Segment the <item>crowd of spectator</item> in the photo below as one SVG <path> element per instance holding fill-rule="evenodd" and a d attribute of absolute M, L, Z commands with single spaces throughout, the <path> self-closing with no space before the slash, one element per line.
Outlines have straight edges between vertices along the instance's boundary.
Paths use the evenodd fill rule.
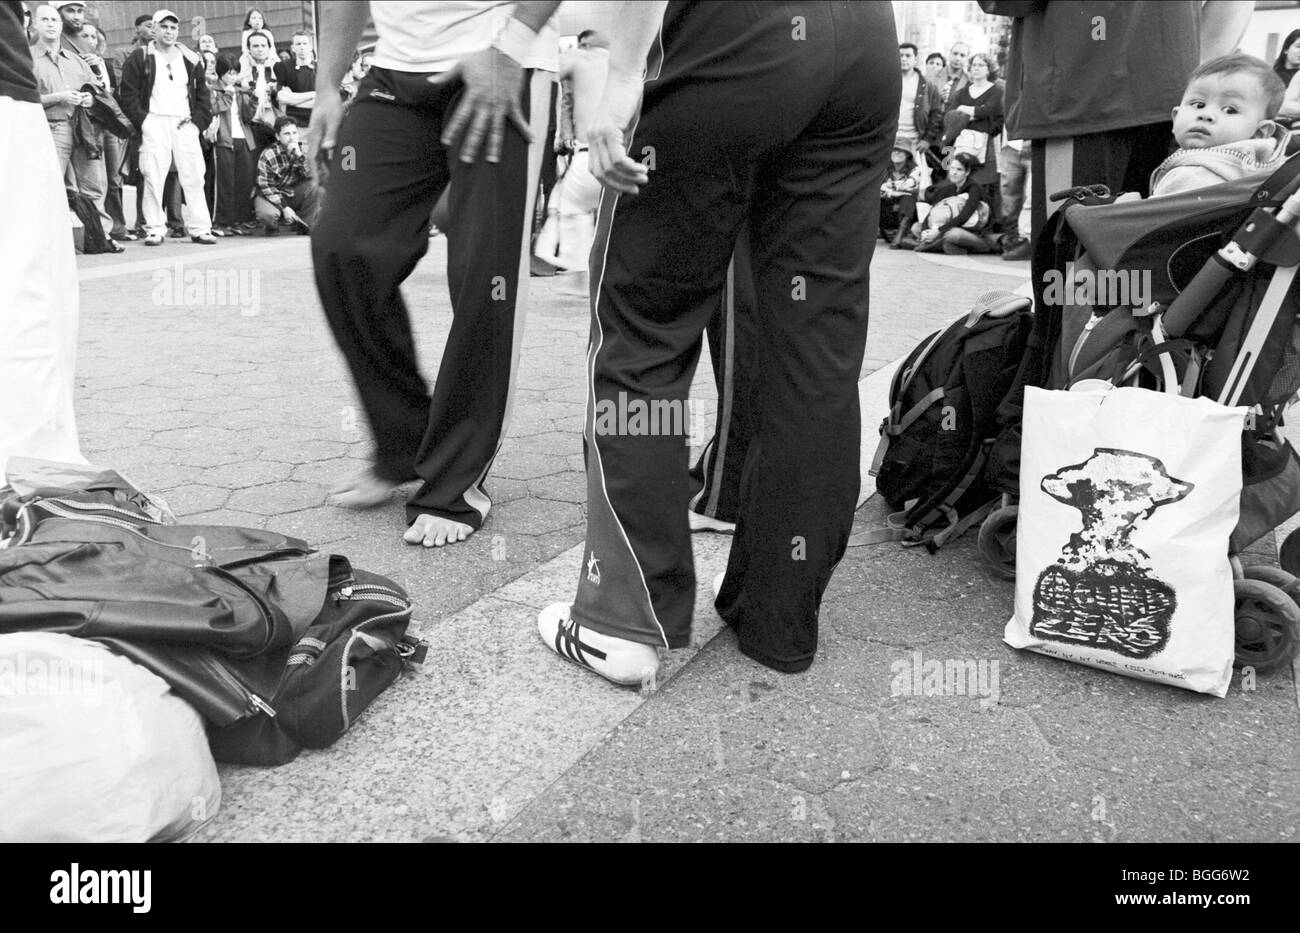
<path fill-rule="evenodd" d="M 140 240 L 147 246 L 160 246 L 168 236 L 210 246 L 220 237 L 279 233 L 282 227 L 308 233 L 316 213 L 318 197 L 306 166 L 303 140 L 314 102 L 316 61 L 312 33 L 299 29 L 280 50 L 261 12 L 253 8 L 245 18 L 239 49 L 220 49 L 212 35 L 199 35 L 193 49 L 180 38 L 180 18 L 167 8 L 136 16 L 132 43 L 110 53 L 104 32 L 86 17 L 86 5 L 78 0 L 54 0 L 26 11 L 26 27 L 43 106 L 64 176 L 71 208 L 84 207 L 78 216 L 103 229 L 103 236 L 86 236 L 84 243 L 102 242 L 102 252 L 125 252 L 122 243 Z M 341 89 L 347 96 L 368 69 L 368 56 L 359 55 Z M 124 184 L 136 188 L 134 224 L 129 226 L 123 202 Z"/>
<path fill-rule="evenodd" d="M 902 78 L 898 133 L 890 170 L 882 187 L 881 235 L 894 249 L 939 250 L 951 253 L 1001 253 L 1006 260 L 1028 260 L 1030 252 L 1028 214 L 1029 150 L 1023 141 L 1008 138 L 1004 128 L 1004 85 L 992 56 L 982 53 L 971 54 L 966 43 L 956 42 L 946 55 L 936 50 L 925 56 L 923 70 L 918 46 L 907 42 L 898 45 Z"/>

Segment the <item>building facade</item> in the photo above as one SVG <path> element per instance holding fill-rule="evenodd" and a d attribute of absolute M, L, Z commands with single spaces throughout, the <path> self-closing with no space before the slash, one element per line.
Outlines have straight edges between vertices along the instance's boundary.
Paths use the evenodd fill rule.
<path fill-rule="evenodd" d="M 314 4 L 309 0 L 256 0 L 250 3 L 242 0 L 98 0 L 87 0 L 87 18 L 97 23 L 107 36 L 110 49 L 130 45 L 135 33 L 133 22 L 137 16 L 165 7 L 175 12 L 181 19 L 181 41 L 192 47 L 197 46 L 198 36 L 211 34 L 222 51 L 239 52 L 244 20 L 249 10 L 255 8 L 261 11 L 276 43 L 277 50 L 288 49 L 292 33 L 301 29 L 314 30 Z"/>

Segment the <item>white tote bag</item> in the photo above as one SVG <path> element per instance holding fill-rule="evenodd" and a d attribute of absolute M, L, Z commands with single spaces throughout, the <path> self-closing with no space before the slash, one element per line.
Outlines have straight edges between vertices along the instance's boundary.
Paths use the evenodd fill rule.
<path fill-rule="evenodd" d="M 1110 671 L 1223 697 L 1230 683 L 1234 653 L 1234 594 L 1227 542 L 1237 522 L 1242 483 L 1240 438 L 1247 409 L 1133 387 L 1064 392 L 1028 388 L 1025 395 L 1016 560 L 1015 612 L 1003 636 L 1008 644 Z"/>

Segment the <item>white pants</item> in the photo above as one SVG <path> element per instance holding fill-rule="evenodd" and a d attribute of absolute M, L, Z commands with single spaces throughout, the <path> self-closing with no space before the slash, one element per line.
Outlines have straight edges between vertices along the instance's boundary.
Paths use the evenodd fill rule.
<path fill-rule="evenodd" d="M 535 255 L 563 269 L 586 269 L 595 232 L 595 211 L 599 201 L 601 186 L 591 173 L 589 167 L 589 152 L 582 150 L 571 155 L 569 167 L 552 192 L 551 203 L 559 207 L 550 212 L 536 242 Z"/>
<path fill-rule="evenodd" d="M 4 331 L 0 343 L 0 472 L 11 455 L 83 464 L 73 409 L 74 378 L 79 308 L 78 275 L 61 167 L 41 105 L 0 96 L 0 204 L 5 205 L 6 222 L 0 225 L 0 310 Z"/>
<path fill-rule="evenodd" d="M 146 116 L 142 129 L 140 165 L 144 180 L 143 212 L 147 234 L 160 237 L 166 233 L 166 219 L 162 203 L 162 195 L 166 178 L 173 161 L 184 196 L 183 219 L 189 236 L 208 235 L 211 231 L 211 218 L 207 207 L 204 188 L 205 170 L 198 129 L 192 121 L 180 126 L 181 118 L 151 114 Z"/>

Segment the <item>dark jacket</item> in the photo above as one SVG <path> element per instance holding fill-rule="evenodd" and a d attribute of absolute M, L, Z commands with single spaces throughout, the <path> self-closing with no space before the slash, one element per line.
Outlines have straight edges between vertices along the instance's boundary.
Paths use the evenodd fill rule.
<path fill-rule="evenodd" d="M 138 48 L 128 56 L 121 75 L 119 97 L 122 110 L 140 130 L 148 113 L 155 78 L 156 58 L 150 53 L 153 47 L 152 43 L 147 47 Z M 201 132 L 208 127 L 212 119 L 210 96 L 207 88 L 204 62 L 200 56 L 196 61 L 182 48 L 181 62 L 186 72 L 191 119 Z"/>
<path fill-rule="evenodd" d="M 1180 102 L 1187 78 L 1199 63 L 1199 4 L 1193 0 L 1148 3 L 1065 0 L 1018 2 L 979 0 L 984 12 L 1014 17 L 1006 73 L 1006 126 L 1011 139 L 1034 139 L 1067 137 L 1169 122 L 1171 109 Z"/>
<path fill-rule="evenodd" d="M 919 138 L 933 146 L 937 146 L 941 139 L 943 128 L 943 103 L 941 94 L 925 77 L 919 69 L 912 69 L 919 79 L 913 107 L 913 118 Z"/>

